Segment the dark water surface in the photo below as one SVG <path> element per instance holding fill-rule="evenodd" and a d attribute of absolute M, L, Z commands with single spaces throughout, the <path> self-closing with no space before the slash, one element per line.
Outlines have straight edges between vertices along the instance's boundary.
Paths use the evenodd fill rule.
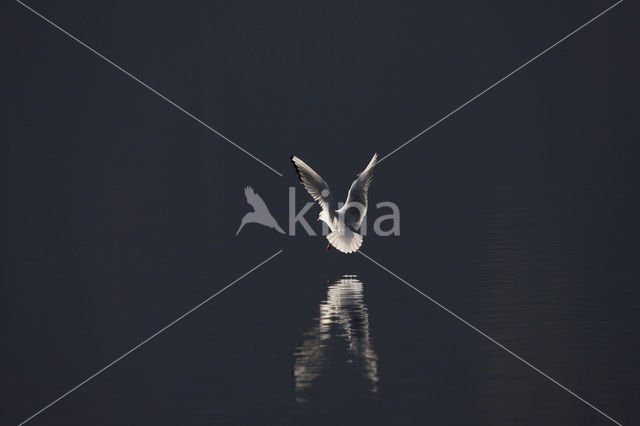
<path fill-rule="evenodd" d="M 295 187 L 297 211 L 309 200 L 287 159 L 295 153 L 317 169 L 340 198 L 375 150 L 382 156 L 604 9 L 607 2 L 445 2 L 344 4 L 211 2 L 178 3 L 138 2 L 34 2 L 30 4 L 283 173 L 281 178 L 16 4 L 0 17 L 9 31 L 2 145 L 1 280 L 0 424 L 18 424 L 279 250 L 281 254 L 33 419 L 33 425 L 373 424 L 606 425 L 612 422 L 365 258 L 325 251 L 326 239 L 306 236 L 299 225 L 293 237 L 250 223 L 235 237 L 241 218 L 249 209 L 242 190 L 251 185 L 286 231 L 289 187 Z M 401 209 L 401 236 L 366 236 L 362 251 L 624 425 L 640 424 L 640 312 L 640 177 L 637 3 L 627 1 L 378 165 L 370 192 L 370 218 L 379 216 L 374 204 L 393 200 Z M 316 206 L 306 216 L 318 232 Z"/>

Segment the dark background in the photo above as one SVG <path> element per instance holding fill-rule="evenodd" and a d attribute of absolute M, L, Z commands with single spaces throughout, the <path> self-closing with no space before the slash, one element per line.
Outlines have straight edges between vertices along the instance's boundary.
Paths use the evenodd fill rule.
<path fill-rule="evenodd" d="M 297 186 L 298 206 L 310 199 L 298 184 L 288 156 L 295 153 L 317 169 L 340 197 L 374 152 L 387 153 L 613 3 L 604 1 L 359 3 L 237 2 L 31 2 L 27 3 L 284 174 L 277 176 L 18 4 L 3 5 L 4 55 L 1 242 L 2 305 L 0 321 L 4 341 L 0 371 L 0 424 L 19 423 L 105 365 L 278 250 L 284 253 L 33 420 L 33 424 L 401 423 L 468 424 L 612 424 L 607 419 L 468 328 L 360 256 L 326 252 L 322 237 L 286 236 L 253 224 L 234 235 L 248 208 L 241 189 L 250 184 L 263 197 L 282 226 L 286 227 L 288 186 Z M 628 0 L 379 165 L 369 202 L 395 201 L 401 208 L 401 237 L 365 237 L 363 251 L 453 310 L 623 424 L 638 423 L 640 317 L 638 195 L 638 5 Z M 340 358 L 340 339 L 332 347 L 337 355 L 304 404 L 296 403 L 292 379 L 293 353 L 317 315 L 329 281 L 344 273 L 357 274 L 364 284 L 372 337 L 379 361 L 380 385 L 377 395 Z"/>

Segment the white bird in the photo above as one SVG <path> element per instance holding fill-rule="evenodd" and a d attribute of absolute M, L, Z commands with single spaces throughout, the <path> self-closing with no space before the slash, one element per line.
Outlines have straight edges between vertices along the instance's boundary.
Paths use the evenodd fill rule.
<path fill-rule="evenodd" d="M 339 210 L 328 186 L 318 173 L 296 156 L 290 156 L 302 184 L 315 201 L 319 203 L 322 208 L 318 219 L 327 224 L 331 231 L 327 236 L 328 242 L 327 251 L 333 245 L 338 250 L 345 253 L 351 253 L 357 251 L 362 244 L 363 236 L 356 232 L 360 227 L 367 211 L 367 198 L 368 190 L 373 178 L 372 172 L 377 159 L 377 154 L 374 155 L 368 165 L 352 184 L 347 195 L 347 201 Z"/>

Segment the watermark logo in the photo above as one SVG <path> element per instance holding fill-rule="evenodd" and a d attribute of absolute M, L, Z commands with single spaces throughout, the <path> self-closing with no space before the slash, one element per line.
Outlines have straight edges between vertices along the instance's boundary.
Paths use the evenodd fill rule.
<path fill-rule="evenodd" d="M 244 190 L 247 203 L 253 208 L 253 211 L 245 214 L 241 221 L 241 223 L 236 233 L 236 237 L 247 223 L 257 223 L 267 227 L 272 228 L 283 234 L 285 233 L 271 214 L 266 204 L 260 196 L 254 191 L 252 187 L 247 186 Z"/>
<path fill-rule="evenodd" d="M 252 187 L 248 186 L 244 189 L 245 200 L 254 210 L 245 214 L 236 233 L 238 235 L 245 225 L 255 223 L 274 229 L 280 233 L 295 237 L 298 225 L 310 236 L 318 235 L 306 218 L 306 214 L 314 207 L 319 207 L 317 203 L 309 201 L 298 211 L 296 204 L 296 187 L 289 187 L 288 198 L 288 222 L 287 233 L 283 230 L 270 212 L 264 200 L 256 193 Z M 362 236 L 366 236 L 368 231 L 367 218 L 373 218 L 373 233 L 378 236 L 400 236 L 400 209 L 396 203 L 389 201 L 384 201 L 369 206 L 358 231 Z M 330 230 L 326 223 L 321 220 L 322 213 L 320 217 L 311 223 L 321 221 L 322 225 L 321 235 L 325 236 L 329 234 Z M 338 208 L 342 207 L 345 203 L 339 203 Z"/>

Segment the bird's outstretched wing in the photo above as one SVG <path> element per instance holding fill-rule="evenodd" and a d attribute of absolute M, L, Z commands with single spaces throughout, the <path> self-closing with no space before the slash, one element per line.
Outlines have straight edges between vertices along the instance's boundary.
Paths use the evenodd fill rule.
<path fill-rule="evenodd" d="M 353 215 L 353 220 L 356 226 L 356 229 L 359 228 L 366 213 L 368 203 L 367 200 L 368 190 L 373 178 L 373 171 L 377 158 L 377 153 L 375 153 L 366 168 L 359 174 L 357 179 L 352 184 L 349 190 L 345 206 L 361 206 L 358 208 L 349 208 L 349 213 Z"/>
<path fill-rule="evenodd" d="M 301 183 L 314 200 L 318 202 L 332 222 L 335 216 L 336 205 L 330 190 L 328 186 L 318 173 L 296 156 L 291 156 L 291 160 L 296 170 Z"/>

